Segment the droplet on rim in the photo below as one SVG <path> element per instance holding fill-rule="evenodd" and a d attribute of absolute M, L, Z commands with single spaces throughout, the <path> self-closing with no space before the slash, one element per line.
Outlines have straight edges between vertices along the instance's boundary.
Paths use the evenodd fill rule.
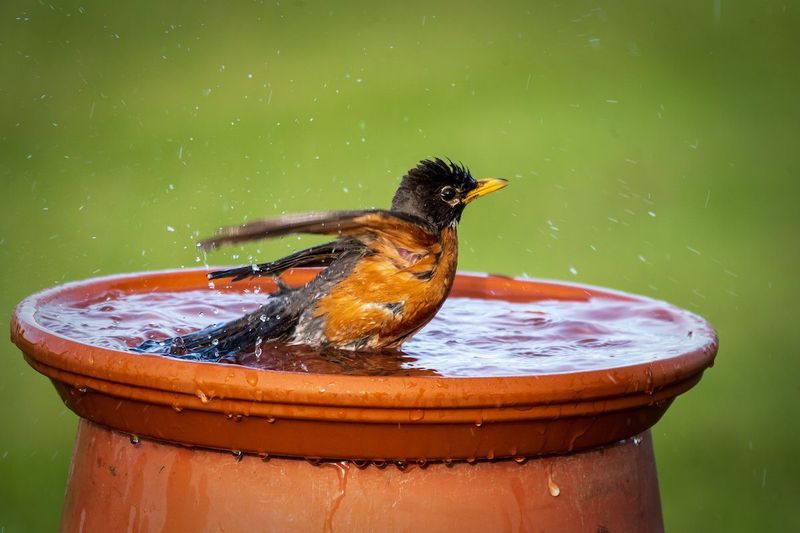
<path fill-rule="evenodd" d="M 556 484 L 552 478 L 552 476 L 548 476 L 548 488 L 551 495 L 551 496 L 555 497 L 559 496 L 560 492 L 560 487 Z"/>

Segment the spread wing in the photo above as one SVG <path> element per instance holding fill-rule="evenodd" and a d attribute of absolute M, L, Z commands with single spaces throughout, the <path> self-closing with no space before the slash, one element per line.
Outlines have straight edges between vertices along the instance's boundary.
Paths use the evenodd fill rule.
<path fill-rule="evenodd" d="M 230 278 L 236 281 L 252 276 L 277 275 L 290 268 L 304 266 L 326 266 L 346 253 L 356 251 L 366 252 L 374 241 L 379 240 L 410 254 L 411 250 L 424 249 L 438 239 L 433 229 L 420 219 L 408 215 L 381 210 L 362 210 L 358 211 L 339 211 L 303 213 L 253 221 L 245 224 L 222 229 L 217 235 L 197 243 L 202 249 L 210 250 L 225 245 L 300 233 L 338 235 L 340 239 L 303 250 L 272 262 L 214 272 L 209 275 L 209 279 Z"/>
<path fill-rule="evenodd" d="M 365 248 L 358 240 L 346 239 L 340 239 L 296 252 L 290 255 L 272 262 L 246 266 L 213 272 L 208 275 L 209 279 L 231 278 L 235 282 L 249 277 L 278 275 L 286 270 L 297 267 L 319 267 L 326 266 L 346 252 L 359 250 Z"/>
<path fill-rule="evenodd" d="M 397 237 L 409 232 L 415 235 L 426 233 L 434 237 L 433 230 L 422 220 L 408 215 L 381 210 L 362 210 L 360 211 L 340 211 L 314 212 L 286 215 L 274 218 L 257 220 L 244 224 L 223 229 L 215 236 L 198 242 L 198 246 L 208 251 L 224 245 L 301 233 L 363 237 L 373 233 Z"/>

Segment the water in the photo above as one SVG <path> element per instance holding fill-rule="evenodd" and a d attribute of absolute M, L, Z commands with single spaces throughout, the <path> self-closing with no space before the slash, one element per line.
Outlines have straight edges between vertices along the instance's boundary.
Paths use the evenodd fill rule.
<path fill-rule="evenodd" d="M 594 298 L 584 301 L 546 300 L 524 303 L 454 297 L 447 300 L 440 312 L 425 328 L 403 346 L 402 352 L 368 353 L 337 350 L 316 351 L 307 347 L 265 343 L 257 350 L 228 358 L 223 362 L 281 371 L 362 375 L 438 375 L 452 377 L 504 376 L 561 373 L 631 365 L 670 357 L 701 348 L 714 340 L 714 334 L 705 322 L 697 316 L 664 303 L 652 301 L 621 301 L 605 298 Z M 147 339 L 163 339 L 183 334 L 254 311 L 268 297 L 264 294 L 211 290 L 156 292 L 140 294 L 109 292 L 93 300 L 81 302 L 49 302 L 38 311 L 37 320 L 51 331 L 87 344 L 125 351 Z"/>

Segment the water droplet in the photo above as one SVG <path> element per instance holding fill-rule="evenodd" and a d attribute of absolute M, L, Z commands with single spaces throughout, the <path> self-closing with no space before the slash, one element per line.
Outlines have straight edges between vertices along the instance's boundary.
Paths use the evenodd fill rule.
<path fill-rule="evenodd" d="M 236 461 L 237 462 L 241 462 L 243 458 L 244 454 L 242 451 L 238 450 L 232 450 L 232 454 L 233 454 Z"/>
<path fill-rule="evenodd" d="M 637 435 L 632 438 L 633 443 L 637 446 L 642 442 L 643 438 L 641 435 Z"/>
<path fill-rule="evenodd" d="M 131 434 L 129 438 L 132 445 L 136 446 L 140 443 L 140 439 L 137 435 L 133 434 Z"/>
<path fill-rule="evenodd" d="M 551 495 L 551 496 L 555 497 L 559 496 L 560 492 L 560 487 L 556 484 L 552 478 L 552 476 L 548 476 L 548 488 Z"/>
<path fill-rule="evenodd" d="M 652 369 L 649 365 L 645 370 L 646 378 L 645 388 L 644 392 L 649 395 L 653 395 L 655 391 L 653 373 Z"/>

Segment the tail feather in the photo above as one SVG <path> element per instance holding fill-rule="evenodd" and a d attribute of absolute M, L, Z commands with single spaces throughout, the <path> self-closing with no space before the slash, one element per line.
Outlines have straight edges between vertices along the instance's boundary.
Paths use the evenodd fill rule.
<path fill-rule="evenodd" d="M 285 295 L 273 297 L 263 306 L 254 312 L 229 322 L 210 326 L 196 332 L 162 341 L 147 340 L 131 350 L 140 353 L 153 353 L 193 360 L 217 361 L 226 356 L 250 350 L 257 344 L 265 340 L 284 340 L 296 325 L 297 317 L 287 313 L 287 299 Z"/>

